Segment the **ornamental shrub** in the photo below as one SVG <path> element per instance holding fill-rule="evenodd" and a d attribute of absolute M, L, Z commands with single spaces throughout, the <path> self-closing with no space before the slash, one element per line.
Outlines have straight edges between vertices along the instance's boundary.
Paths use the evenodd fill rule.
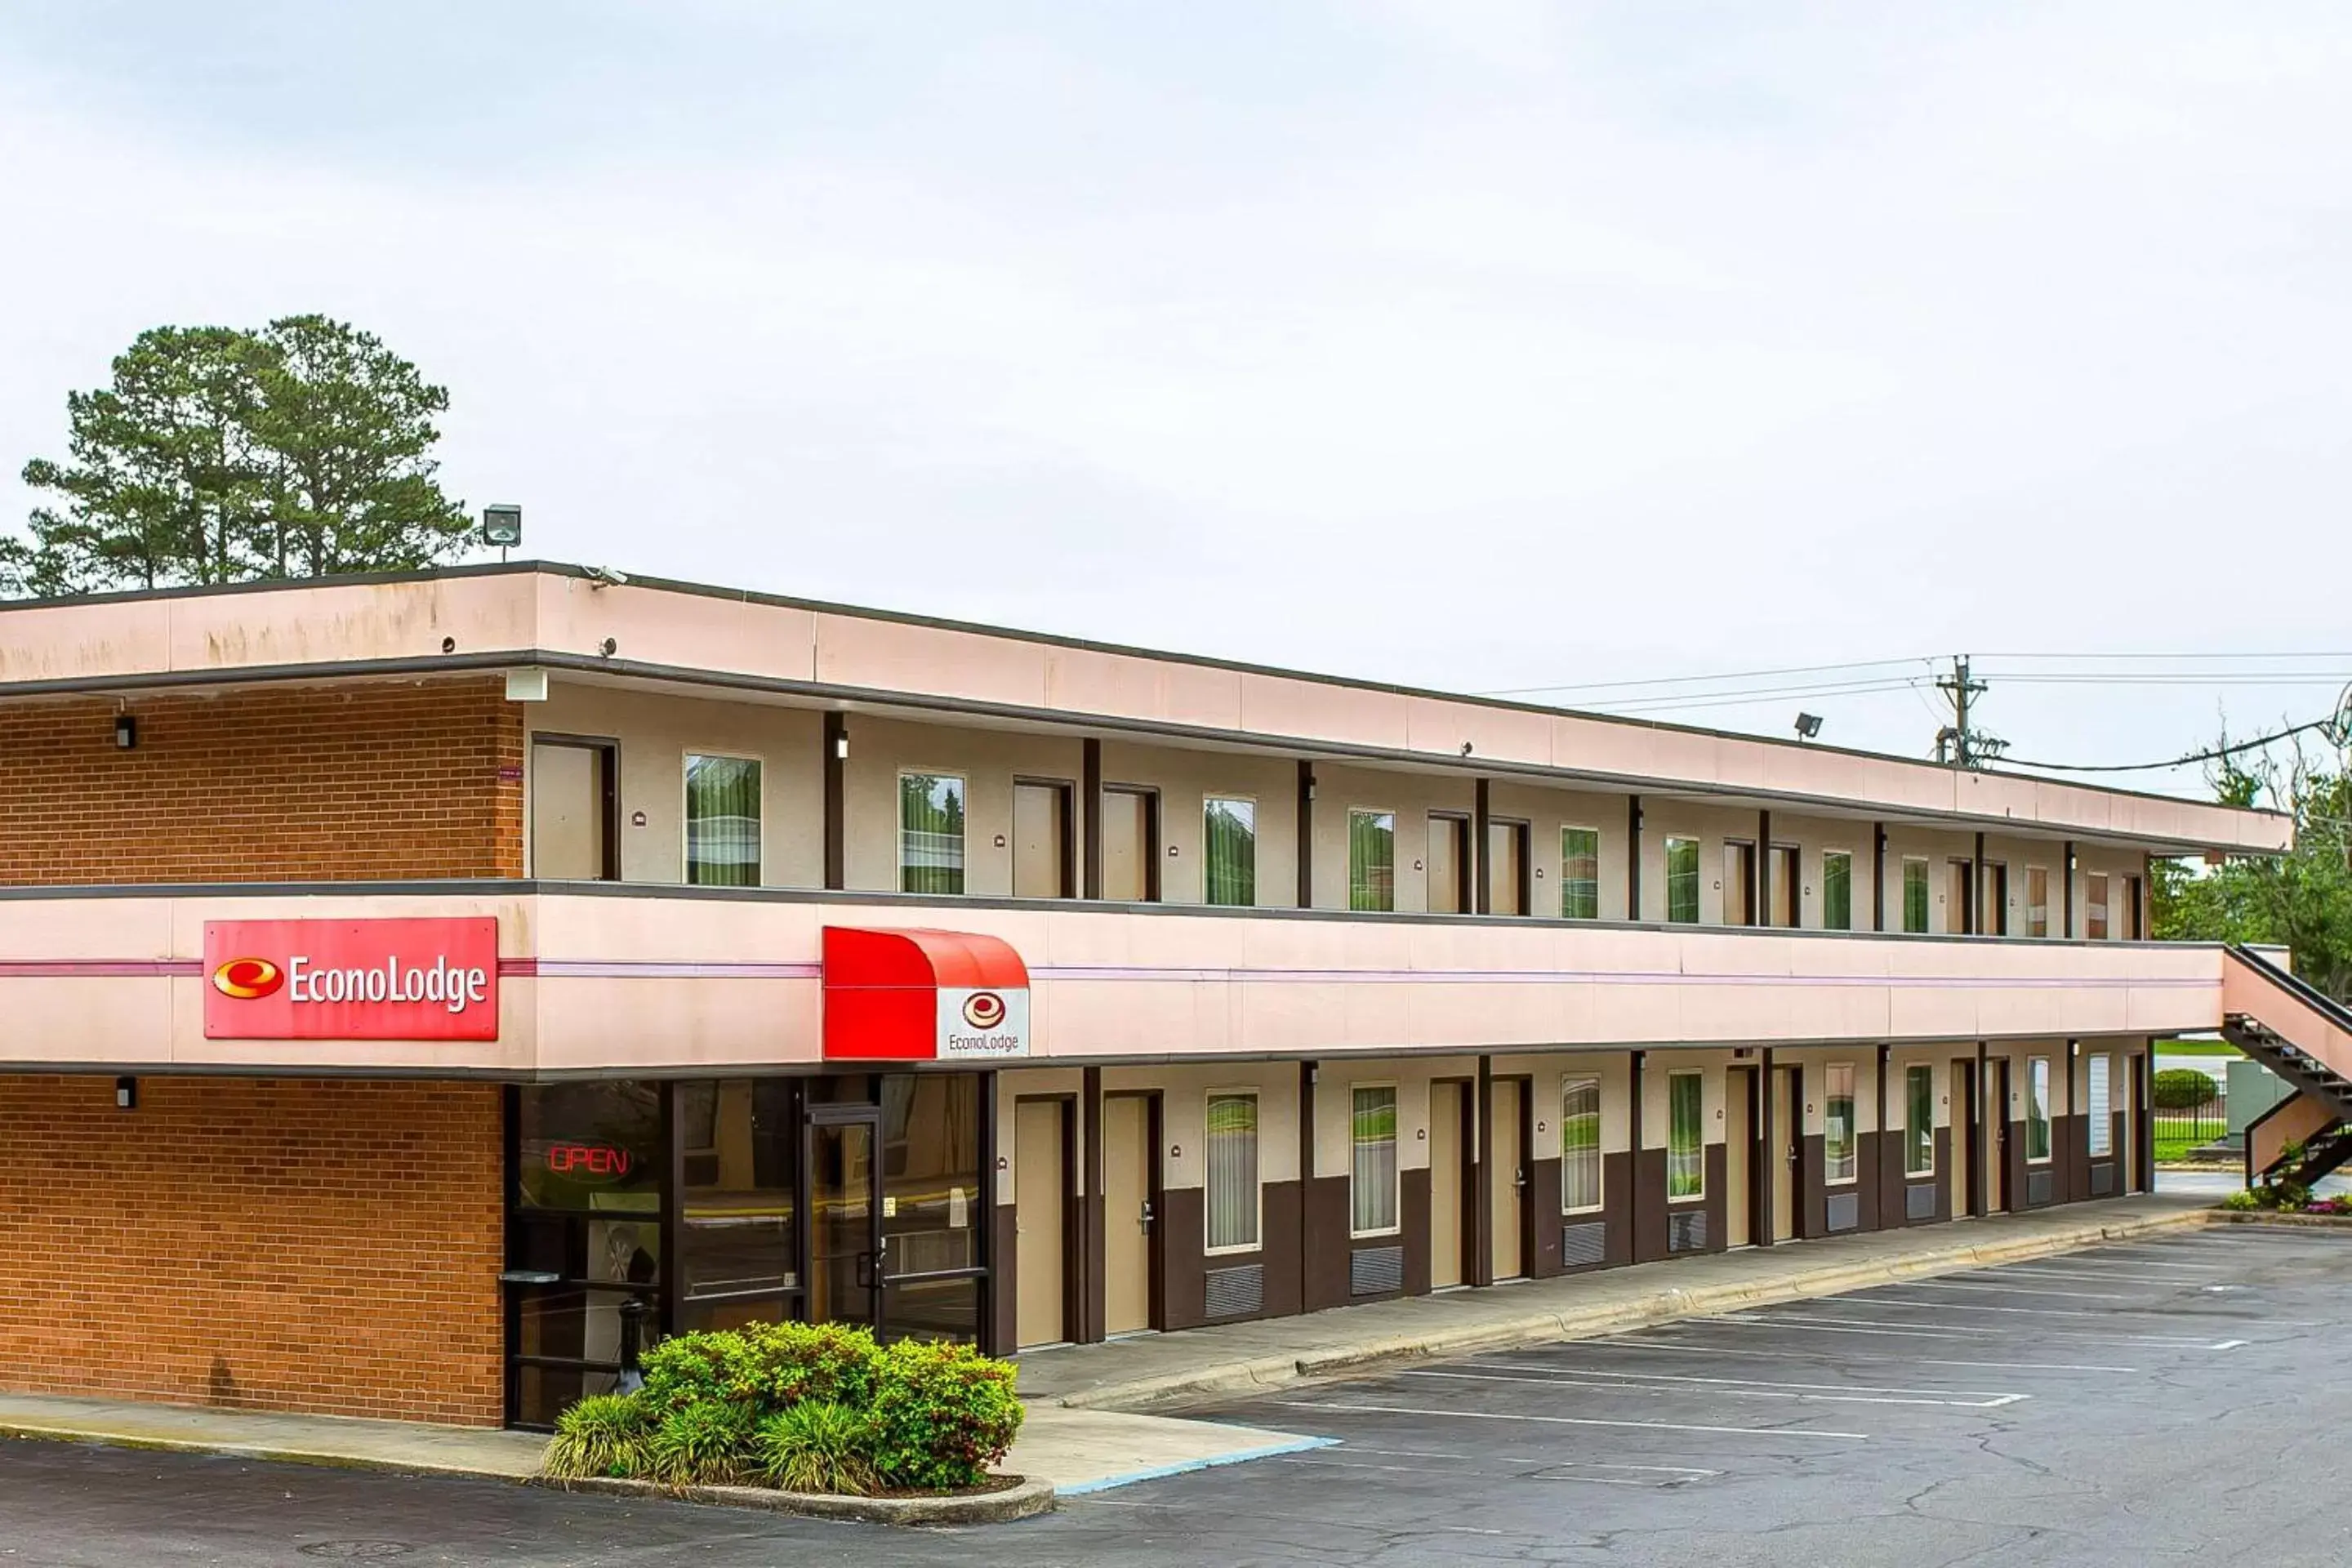
<path fill-rule="evenodd" d="M 862 1412 L 827 1400 L 804 1400 L 782 1413 L 767 1417 L 758 1426 L 757 1439 L 761 1478 L 770 1485 L 789 1491 L 865 1496 L 877 1489 L 880 1479 L 874 1462 L 876 1438 L 874 1420 Z"/>
<path fill-rule="evenodd" d="M 749 1325 L 734 1332 L 740 1344 L 737 1363 L 738 1382 L 751 1388 L 765 1411 L 785 1411 L 806 1400 L 863 1408 L 874 1395 L 878 1348 L 869 1330 L 832 1323 L 772 1322 Z"/>
<path fill-rule="evenodd" d="M 2262 1207 L 2262 1199 L 2253 1190 L 2242 1188 L 2228 1194 L 2222 1201 L 2220 1206 L 2227 1211 L 2244 1212 L 2256 1210 Z"/>
<path fill-rule="evenodd" d="M 2220 1098 L 2220 1089 L 2212 1078 L 2201 1071 L 2191 1068 L 2171 1068 L 2156 1073 L 2152 1088 L 2154 1104 L 2158 1109 L 2174 1110 L 2196 1110 Z"/>
<path fill-rule="evenodd" d="M 1011 1447 L 1024 1415 L 1014 1392 L 1014 1368 L 961 1343 L 905 1341 L 881 1351 L 872 1414 L 877 1429 L 877 1467 L 891 1485 L 926 1490 L 950 1490 L 980 1486 Z"/>
<path fill-rule="evenodd" d="M 749 1404 L 709 1402 L 688 1405 L 664 1415 L 647 1443 L 649 1478 L 671 1486 L 737 1484 L 759 1467 L 755 1448 L 756 1411 Z"/>
<path fill-rule="evenodd" d="M 626 1479 L 643 1475 L 648 1468 L 652 1425 L 648 1407 L 632 1395 L 604 1394 L 586 1397 L 562 1412 L 542 1463 L 546 1474 L 564 1479 L 611 1477 Z"/>
<path fill-rule="evenodd" d="M 645 1380 L 641 1396 L 658 1417 L 700 1405 L 752 1402 L 755 1395 L 751 1387 L 738 1384 L 746 1352 L 740 1335 L 727 1330 L 673 1335 L 642 1352 L 640 1369 Z"/>

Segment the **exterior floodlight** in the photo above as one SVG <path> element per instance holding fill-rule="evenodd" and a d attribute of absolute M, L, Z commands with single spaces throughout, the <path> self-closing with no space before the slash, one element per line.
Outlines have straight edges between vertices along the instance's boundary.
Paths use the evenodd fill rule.
<path fill-rule="evenodd" d="M 486 505 L 482 514 L 482 538 L 484 543 L 506 549 L 521 543 L 522 530 L 521 510 L 518 504 Z"/>
<path fill-rule="evenodd" d="M 1822 716 L 1801 711 L 1796 719 L 1794 728 L 1801 740 L 1810 740 L 1818 736 L 1823 722 Z"/>

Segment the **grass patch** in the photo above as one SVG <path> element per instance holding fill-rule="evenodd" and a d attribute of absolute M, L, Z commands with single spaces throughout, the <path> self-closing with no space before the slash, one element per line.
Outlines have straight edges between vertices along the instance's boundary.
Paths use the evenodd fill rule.
<path fill-rule="evenodd" d="M 2158 1058 L 2176 1057 L 2205 1057 L 2236 1058 L 2244 1054 L 2225 1041 L 2174 1040 L 2163 1042 L 2156 1047 L 2155 1053 Z"/>

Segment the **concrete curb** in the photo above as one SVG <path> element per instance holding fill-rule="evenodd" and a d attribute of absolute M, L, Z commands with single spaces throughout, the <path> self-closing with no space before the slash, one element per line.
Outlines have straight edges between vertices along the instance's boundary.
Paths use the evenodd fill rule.
<path fill-rule="evenodd" d="M 2295 1214 L 2259 1211 L 2237 1211 L 2219 1210 L 2211 1215 L 2215 1222 L 2221 1223 L 2318 1228 L 2352 1228 L 2352 1215 Z"/>
<path fill-rule="evenodd" d="M 563 1479 L 541 1476 L 528 1479 L 525 1484 L 558 1490 L 638 1498 L 653 1498 L 785 1513 L 806 1517 L 897 1526 L 946 1526 L 1006 1522 L 1049 1512 L 1055 1507 L 1055 1488 L 1043 1479 L 1024 1479 L 1014 1488 L 969 1496 L 881 1498 L 797 1493 L 761 1488 L 730 1486 L 667 1487 L 649 1481 L 607 1479 Z"/>
<path fill-rule="evenodd" d="M 217 1456 L 251 1461 L 440 1477 L 462 1477 L 516 1482 L 529 1478 L 477 1465 L 439 1463 L 423 1459 L 127 1433 L 100 1427 L 0 1417 L 0 1437 L 80 1444 L 136 1450 Z"/>
<path fill-rule="evenodd" d="M 1791 1278 L 1664 1289 L 1637 1300 L 1583 1310 L 1556 1310 L 1433 1332 L 1352 1342 L 1305 1354 L 1255 1358 L 1085 1390 L 1046 1401 L 1065 1407 L 1129 1411 L 1242 1395 L 1299 1381 L 1358 1373 L 1391 1365 L 1619 1332 L 1681 1319 L 1811 1299 L 1864 1287 L 2052 1256 L 2105 1242 L 2203 1226 L 2218 1216 L 2216 1211 L 2193 1209 L 2085 1225 L 2064 1231 L 1995 1240 L 1885 1259 L 1832 1266 Z"/>

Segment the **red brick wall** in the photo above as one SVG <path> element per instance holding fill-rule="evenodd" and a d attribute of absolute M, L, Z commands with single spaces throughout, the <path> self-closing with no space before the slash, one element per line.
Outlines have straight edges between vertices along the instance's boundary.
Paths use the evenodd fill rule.
<path fill-rule="evenodd" d="M 452 1083 L 142 1078 L 136 1110 L 117 1110 L 110 1078 L 0 1077 L 0 1388 L 490 1426 L 502 1421 L 502 1100 L 497 1086 Z"/>
<path fill-rule="evenodd" d="M 139 721 L 137 747 L 117 748 L 112 699 L 16 703 L 0 710 L 0 884 L 508 878 L 522 875 L 522 715 L 495 679 L 391 682 L 257 689 L 211 696 L 140 696 L 123 708 Z"/>

